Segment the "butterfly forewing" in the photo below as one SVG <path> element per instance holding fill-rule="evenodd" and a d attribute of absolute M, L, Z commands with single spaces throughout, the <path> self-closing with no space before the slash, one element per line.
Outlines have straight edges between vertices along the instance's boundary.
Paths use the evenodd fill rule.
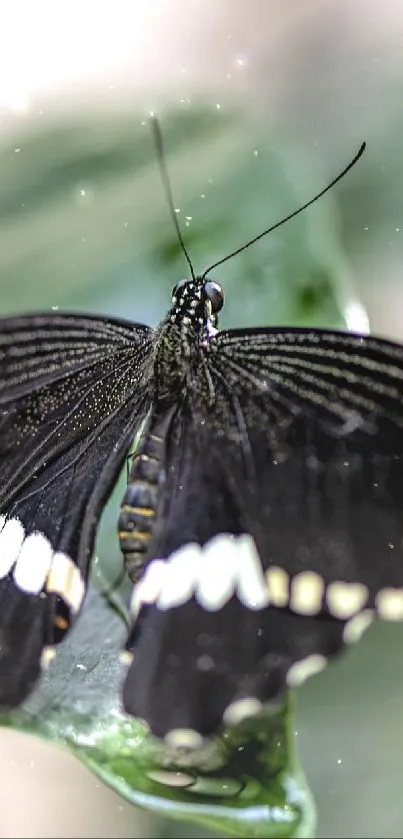
<path fill-rule="evenodd" d="M 134 324 L 72 314 L 64 316 L 41 315 L 2 320 L 0 334 L 0 636 L 2 653 L 0 657 L 0 704 L 3 709 L 21 703 L 38 675 L 43 648 L 62 639 L 80 608 L 85 591 L 89 565 L 99 516 L 116 479 L 137 427 L 148 409 L 148 397 L 144 383 L 144 371 L 151 343 L 151 329 Z"/>
<path fill-rule="evenodd" d="M 403 349 L 387 341 L 323 331 L 276 331 L 256 333 L 223 333 L 216 338 L 221 350 L 213 361 L 220 376 L 225 376 L 231 391 L 237 395 L 247 429 L 248 451 L 244 451 L 243 461 L 252 474 L 250 501 L 250 518 L 255 521 L 254 534 L 258 540 L 264 564 L 280 564 L 291 576 L 306 569 L 317 571 L 327 584 L 336 579 L 361 582 L 369 588 L 369 605 L 374 606 L 374 598 L 381 587 L 401 585 L 403 564 L 403 522 L 400 514 L 403 490 L 402 438 L 403 434 Z M 242 469 L 239 457 L 227 459 L 228 468 Z M 253 503 L 259 514 L 253 515 Z"/>

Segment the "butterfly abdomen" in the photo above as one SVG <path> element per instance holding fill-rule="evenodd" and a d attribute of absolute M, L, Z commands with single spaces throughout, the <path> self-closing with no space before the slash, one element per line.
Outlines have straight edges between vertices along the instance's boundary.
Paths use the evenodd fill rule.
<path fill-rule="evenodd" d="M 141 440 L 133 457 L 127 488 L 122 503 L 118 526 L 120 545 L 124 558 L 128 574 L 132 580 L 136 581 L 144 565 L 146 555 L 155 520 L 159 494 L 159 487 L 163 471 L 164 439 L 159 435 L 152 433 L 146 433 Z"/>

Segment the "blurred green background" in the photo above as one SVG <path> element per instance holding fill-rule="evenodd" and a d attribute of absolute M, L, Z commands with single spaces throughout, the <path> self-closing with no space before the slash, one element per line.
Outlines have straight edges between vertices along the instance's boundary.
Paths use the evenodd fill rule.
<path fill-rule="evenodd" d="M 186 275 L 186 265 L 178 250 L 161 183 L 147 118 L 151 108 L 160 115 L 178 216 L 195 266 L 199 271 L 297 207 L 342 169 L 365 138 L 369 146 L 362 160 L 331 195 L 214 274 L 227 293 L 222 325 L 297 323 L 348 326 L 373 332 L 403 338 L 403 149 L 403 8 L 398 2 L 375 0 L 370 4 L 353 0 L 268 0 L 203 0 L 161 0 L 52 3 L 27 1 L 3 9 L 0 36 L 0 313 L 55 307 L 107 312 L 154 324 L 165 312 L 174 282 Z M 294 728 L 300 752 L 317 805 L 320 837 L 398 837 L 403 835 L 403 691 L 402 626 L 374 626 L 359 646 L 300 690 Z M 0 795 L 0 836 L 201 836 L 205 833 L 140 813 L 97 782 L 76 760 L 48 746 L 9 731 L 0 733 L 2 788 Z M 97 548 L 100 558 L 118 568 L 119 556 L 115 535 L 116 503 L 107 510 Z"/>

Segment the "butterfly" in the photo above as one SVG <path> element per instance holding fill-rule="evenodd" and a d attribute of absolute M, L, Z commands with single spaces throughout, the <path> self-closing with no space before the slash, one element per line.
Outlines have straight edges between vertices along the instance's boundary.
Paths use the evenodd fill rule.
<path fill-rule="evenodd" d="M 35 686 L 45 664 L 73 625 L 84 602 L 98 520 L 137 435 L 119 518 L 119 540 L 127 572 L 134 584 L 131 602 L 132 624 L 124 656 L 127 666 L 122 696 L 125 711 L 146 721 L 153 733 L 174 745 L 194 746 L 224 726 L 238 723 L 324 667 L 329 659 L 360 636 L 376 615 L 389 620 L 403 619 L 403 346 L 369 336 L 317 329 L 273 328 L 218 330 L 218 317 L 224 302 L 223 289 L 205 273 L 195 275 L 173 212 L 181 245 L 190 264 L 191 278 L 176 283 L 167 315 L 157 329 L 118 319 L 72 313 L 31 314 L 0 319 L 0 708 L 2 713 L 21 704 Z M 160 127 L 154 122 L 155 139 L 163 161 Z M 173 203 L 164 163 L 161 167 L 172 211 Z M 320 195 L 344 175 L 364 150 L 354 160 Z"/>

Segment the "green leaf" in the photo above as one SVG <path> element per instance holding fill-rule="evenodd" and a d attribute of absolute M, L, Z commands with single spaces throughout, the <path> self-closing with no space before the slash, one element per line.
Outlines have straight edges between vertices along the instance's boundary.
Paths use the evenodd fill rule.
<path fill-rule="evenodd" d="M 148 734 L 145 726 L 122 713 L 119 707 L 119 688 L 123 673 L 118 657 L 125 635 L 122 622 L 95 590 L 91 590 L 83 616 L 52 662 L 40 688 L 22 708 L 2 718 L 0 724 L 38 735 L 67 747 L 110 786 L 134 804 L 166 816 L 195 821 L 233 836 L 248 837 L 311 837 L 314 824 L 314 810 L 293 750 L 290 727 L 290 710 L 287 703 L 281 704 L 270 712 L 225 732 L 201 748 L 191 752 L 171 750 Z"/>

